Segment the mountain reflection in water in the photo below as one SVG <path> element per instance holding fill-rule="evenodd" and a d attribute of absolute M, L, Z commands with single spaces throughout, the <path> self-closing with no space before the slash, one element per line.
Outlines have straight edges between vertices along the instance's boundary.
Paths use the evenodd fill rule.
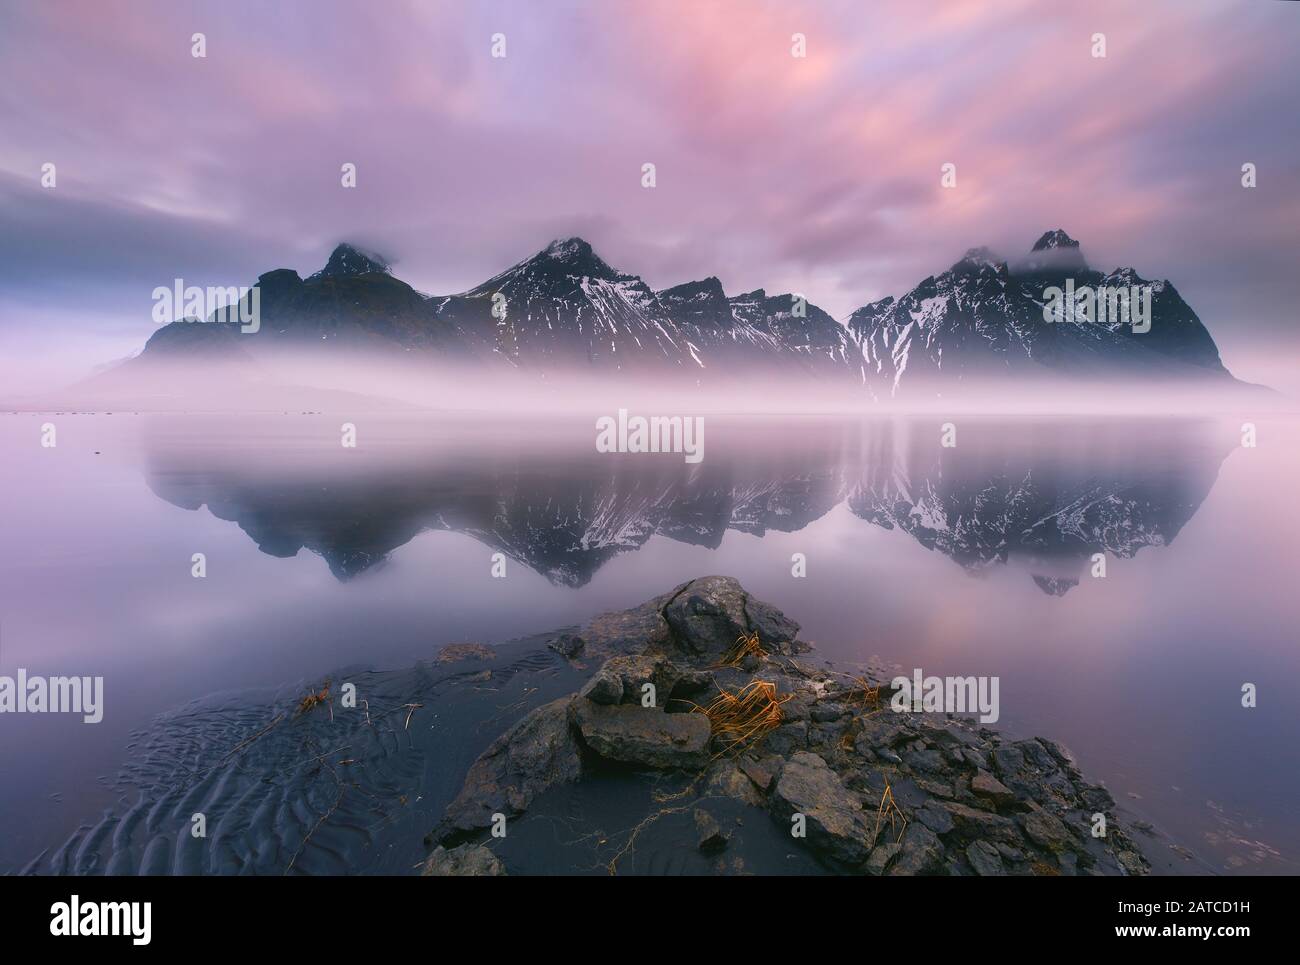
<path fill-rule="evenodd" d="M 957 447 L 941 447 L 938 422 L 814 423 L 773 432 L 741 422 L 714 433 L 708 459 L 693 466 L 670 454 L 601 455 L 582 437 L 498 441 L 489 433 L 469 433 L 447 440 L 386 438 L 376 459 L 346 459 L 325 445 L 301 451 L 289 462 L 234 443 L 213 450 L 156 445 L 149 456 L 150 489 L 170 503 L 236 523 L 269 556 L 292 557 L 304 548 L 320 555 L 338 580 L 347 580 L 377 565 L 423 530 L 461 532 L 535 571 L 557 586 L 584 587 L 611 558 L 641 548 L 653 536 L 716 549 L 729 529 L 754 535 L 797 532 L 844 502 L 853 515 L 875 526 L 900 530 L 972 572 L 1018 560 L 1045 593 L 1063 595 L 1088 571 L 1094 553 L 1128 559 L 1144 547 L 1169 545 L 1207 496 L 1231 444 L 1200 422 L 1130 423 L 979 421 L 962 423 Z"/>
<path fill-rule="evenodd" d="M 0 565 L 3 670 L 103 675 L 107 708 L 101 724 L 31 714 L 6 721 L 0 768 L 25 780 L 0 784 L 0 870 L 285 870 L 298 845 L 289 808 L 320 816 L 338 795 L 332 776 L 292 764 L 328 735 L 303 726 L 273 731 L 225 782 L 226 755 L 325 680 L 360 682 L 395 707 L 424 703 L 408 730 L 404 709 L 348 753 L 369 763 L 354 777 L 385 802 L 380 812 L 347 811 L 294 870 L 406 872 L 423 854 L 422 837 L 478 752 L 530 703 L 573 690 L 568 667 L 538 639 L 607 611 L 635 606 L 699 575 L 726 573 L 800 622 L 820 661 L 1000 678 L 1002 733 L 1047 736 L 1072 749 L 1086 772 L 1159 832 L 1150 842 L 1175 872 L 1202 866 L 1230 873 L 1294 872 L 1300 845 L 1294 814 L 1300 791 L 1294 703 L 1270 698 L 1267 682 L 1296 678 L 1299 602 L 1286 580 L 1300 542 L 1298 430 L 1291 423 L 1260 422 L 1258 449 L 1240 449 L 1240 420 L 956 417 L 957 447 L 941 446 L 942 419 L 708 418 L 706 458 L 691 466 L 678 454 L 598 454 L 594 417 L 520 419 L 303 413 L 254 416 L 134 416 L 121 414 L 62 418 L 57 451 L 32 446 L 35 415 L 0 419 L 10 462 Z M 205 856 L 153 842 L 187 833 L 192 791 L 205 796 L 243 843 Z M 498 663 L 461 669 L 435 662 L 441 646 L 534 640 L 499 652 Z M 636 821 L 639 797 L 602 816 L 601 827 Z M 1241 708 L 1242 682 L 1260 685 L 1259 707 Z M 358 448 L 339 446 L 342 422 L 357 424 Z M 493 579 L 495 553 L 507 557 L 507 579 Z M 1098 552 L 1110 566 L 1105 580 L 1091 578 Z M 206 579 L 193 578 L 194 554 L 206 556 Z M 791 570 L 805 556 L 806 579 Z"/>

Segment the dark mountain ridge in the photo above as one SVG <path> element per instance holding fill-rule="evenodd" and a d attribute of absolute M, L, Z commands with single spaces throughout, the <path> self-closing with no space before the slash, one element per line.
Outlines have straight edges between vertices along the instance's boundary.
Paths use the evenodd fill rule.
<path fill-rule="evenodd" d="M 966 381 L 1010 376 L 1033 380 L 1046 374 L 1082 379 L 1189 378 L 1233 382 L 1207 329 L 1169 281 L 1143 279 L 1133 268 L 1119 268 L 1105 274 L 1088 266 L 1078 242 L 1059 229 L 1040 236 L 1027 257 L 1011 266 L 985 248 L 973 249 L 945 272 L 925 279 L 901 298 L 879 300 L 853 312 L 847 325 L 862 348 L 869 386 L 878 397 L 948 388 Z M 1050 289 L 1076 289 L 1151 287 L 1150 331 L 1136 332 L 1131 321 L 1047 321 L 1044 311 Z"/>
<path fill-rule="evenodd" d="M 678 373 L 697 383 L 760 371 L 865 387 L 874 398 L 949 392 L 965 383 L 1001 378 L 1206 378 L 1233 383 L 1209 332 L 1169 281 L 1148 281 L 1127 267 L 1104 274 L 1088 266 L 1079 243 L 1058 228 L 1042 235 L 1025 258 L 1011 265 L 984 248 L 971 249 L 945 272 L 925 279 L 905 295 L 875 301 L 853 312 L 845 326 L 796 293 L 769 295 L 762 289 L 729 297 L 715 276 L 655 291 L 638 276 L 611 268 L 583 238 L 563 238 L 461 295 L 427 296 L 392 275 L 387 259 L 344 243 L 335 248 L 324 268 L 304 279 L 294 270 L 278 269 L 259 276 L 260 326 L 256 333 L 241 332 L 234 305 L 213 311 L 206 322 L 174 321 L 153 334 L 139 359 L 253 357 L 276 346 L 327 351 L 354 349 L 435 357 L 480 365 L 539 371 L 579 370 Z M 1151 286 L 1151 331 L 1136 333 L 1120 320 L 1053 322 L 1043 316 L 1048 290 L 1072 281 L 1075 288 Z"/>

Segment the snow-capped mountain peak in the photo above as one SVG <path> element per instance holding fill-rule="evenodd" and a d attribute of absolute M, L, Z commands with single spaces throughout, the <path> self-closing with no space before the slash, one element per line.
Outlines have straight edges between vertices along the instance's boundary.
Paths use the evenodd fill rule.
<path fill-rule="evenodd" d="M 848 327 L 861 349 L 868 385 L 877 395 L 896 396 L 914 390 L 920 394 L 944 394 L 958 382 L 1008 375 L 1035 378 L 1051 375 L 1067 377 L 1164 376 L 1228 376 L 1208 331 L 1167 281 L 1146 282 L 1130 267 L 1105 275 L 1088 267 L 1078 242 L 1060 228 L 1042 234 L 1025 260 L 1009 266 L 986 248 L 972 248 L 946 272 L 924 280 L 896 302 L 886 298 L 858 309 L 849 318 Z M 1135 335 L 1126 323 L 1054 325 L 1044 317 L 1045 293 L 1052 287 L 1063 288 L 1071 279 L 1076 287 L 1151 285 L 1153 298 L 1151 331 Z"/>
<path fill-rule="evenodd" d="M 590 243 L 579 237 L 554 240 L 528 263 L 546 262 L 563 270 L 568 274 L 585 277 L 612 278 L 621 275 L 596 254 Z"/>
<path fill-rule="evenodd" d="M 703 376 L 810 375 L 824 382 L 863 387 L 873 399 L 907 393 L 948 395 L 959 385 L 1008 376 L 1098 377 L 1176 375 L 1228 377 L 1210 334 L 1168 281 L 1145 281 L 1130 267 L 1104 275 L 1086 266 L 1078 242 L 1059 228 L 1041 235 L 1025 263 L 1008 263 L 987 248 L 972 248 L 946 271 L 925 279 L 900 298 L 885 297 L 859 309 L 842 325 L 800 293 L 769 294 L 763 287 L 730 297 L 714 275 L 655 292 L 639 277 L 612 267 L 581 237 L 563 237 L 459 296 L 426 297 L 389 273 L 386 260 L 350 244 L 339 244 L 322 270 L 304 280 L 288 268 L 261 275 L 261 335 L 250 339 L 233 326 L 213 328 L 174 323 L 155 333 L 144 354 L 149 358 L 175 351 L 216 352 L 233 338 L 241 352 L 256 353 L 280 340 L 336 350 L 354 348 L 435 354 L 546 372 L 573 368 L 682 373 L 695 383 Z M 1046 291 L 1073 279 L 1075 288 L 1151 285 L 1151 328 L 1139 334 L 1123 322 L 1058 324 L 1045 317 Z"/>

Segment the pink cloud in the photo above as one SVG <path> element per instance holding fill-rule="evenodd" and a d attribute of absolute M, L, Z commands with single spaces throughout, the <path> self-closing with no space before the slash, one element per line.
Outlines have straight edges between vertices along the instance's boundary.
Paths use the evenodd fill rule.
<path fill-rule="evenodd" d="M 1148 3 L 861 3 L 647 2 L 632 4 L 388 4 L 380 15 L 356 3 L 196 4 L 102 2 L 10 7 L 1 16 L 0 47 L 11 83 L 0 94 L 0 170 L 29 185 L 44 160 L 58 160 L 62 198 L 172 221 L 224 253 L 244 237 L 259 263 L 313 270 L 340 237 L 361 239 L 398 257 L 401 273 L 428 291 L 461 291 L 559 235 L 585 233 L 609 261 L 661 286 L 716 273 L 728 289 L 795 287 L 838 316 L 947 266 L 967 247 L 988 242 L 1016 255 L 1047 227 L 1065 227 L 1101 259 L 1122 258 L 1148 273 L 1201 281 L 1210 313 L 1247 303 L 1278 322 L 1300 295 L 1278 252 L 1294 247 L 1300 134 L 1280 120 L 1293 104 L 1300 39 L 1289 5 Z M 1266 171 L 1256 196 L 1242 193 L 1234 174 L 1245 159 Z M 342 190 L 338 168 L 346 160 L 359 166 L 358 188 Z M 188 51 L 195 30 L 208 34 L 209 56 L 196 61 Z M 939 166 L 958 164 L 958 189 L 939 187 Z M 1107 59 L 1088 55 L 1095 31 L 1108 35 Z M 505 32 L 509 57 L 490 58 L 490 37 Z M 658 188 L 640 187 L 640 166 L 657 164 Z M 808 57 L 790 57 L 791 34 L 806 34 Z M 114 247 L 83 233 L 61 243 Z M 151 254 L 169 278 L 170 246 Z"/>

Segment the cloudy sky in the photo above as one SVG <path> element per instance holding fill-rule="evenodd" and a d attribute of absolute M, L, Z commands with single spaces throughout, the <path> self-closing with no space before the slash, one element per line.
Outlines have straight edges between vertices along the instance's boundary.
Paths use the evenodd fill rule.
<path fill-rule="evenodd" d="M 1060 3 L 1022 0 L 843 2 L 648 0 L 485 2 L 0 2 L 0 359 L 10 379 L 69 374 L 135 352 L 152 331 L 150 292 L 159 284 L 247 284 L 270 267 L 315 271 L 338 240 L 353 240 L 390 255 L 397 274 L 428 293 L 463 291 L 560 236 L 583 235 L 608 262 L 662 287 L 715 273 L 729 290 L 801 291 L 840 319 L 866 301 L 903 291 L 981 243 L 1016 257 L 1044 230 L 1060 226 L 1080 240 L 1096 268 L 1127 265 L 1174 282 L 1218 339 L 1226 360 L 1294 351 L 1300 290 L 1300 4 L 1247 0 Z M 1258 188 L 1241 187 L 1241 165 L 1257 164 Z M 957 187 L 940 187 L 942 164 L 957 165 Z M 342 164 L 357 165 L 357 188 L 341 187 Z M 657 165 L 657 187 L 641 187 L 643 163 Z M 790 56 L 793 33 L 806 35 L 807 57 Z M 44 163 L 56 164 L 57 187 L 40 186 Z M 206 35 L 207 57 L 191 56 L 193 33 Z M 1093 33 L 1105 33 L 1107 57 L 1092 57 Z M 491 57 L 493 33 L 506 35 L 506 57 Z"/>

